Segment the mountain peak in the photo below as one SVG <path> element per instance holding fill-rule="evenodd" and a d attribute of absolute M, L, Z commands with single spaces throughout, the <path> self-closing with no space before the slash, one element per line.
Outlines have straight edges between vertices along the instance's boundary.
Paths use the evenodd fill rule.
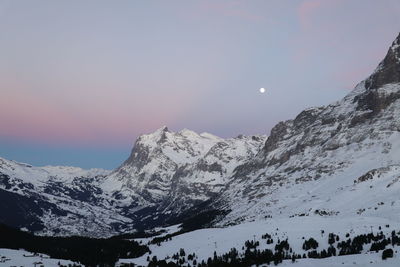
<path fill-rule="evenodd" d="M 394 40 L 385 57 L 371 76 L 367 79 L 365 84 L 367 89 L 376 89 L 388 84 L 396 83 L 400 83 L 400 32 L 396 39 Z"/>
<path fill-rule="evenodd" d="M 168 127 L 164 125 L 164 126 L 161 127 L 154 132 L 169 132 L 169 131 Z"/>

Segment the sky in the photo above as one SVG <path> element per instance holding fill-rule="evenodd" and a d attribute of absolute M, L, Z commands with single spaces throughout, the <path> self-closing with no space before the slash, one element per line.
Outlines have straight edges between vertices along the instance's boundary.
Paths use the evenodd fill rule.
<path fill-rule="evenodd" d="M 199 132 L 207 132 L 223 137 L 234 137 L 240 134 L 267 134 L 277 122 L 293 118 L 306 107 L 325 105 L 340 99 L 373 71 L 400 30 L 400 0 L 281 0 L 225 1 L 221 0 L 183 1 L 106 1 L 0 0 L 0 157 L 40 166 L 49 165 L 64 165 L 112 169 L 120 165 L 128 156 L 137 137 L 141 134 L 152 132 L 165 125 L 174 132 L 186 128 Z M 259 87 L 267 88 L 264 94 L 259 93 Z"/>

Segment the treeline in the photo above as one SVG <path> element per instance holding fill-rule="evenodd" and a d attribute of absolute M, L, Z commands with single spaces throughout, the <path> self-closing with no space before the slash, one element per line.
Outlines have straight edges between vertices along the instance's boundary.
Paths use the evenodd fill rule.
<path fill-rule="evenodd" d="M 53 258 L 64 259 L 80 263 L 86 266 L 114 266 L 116 262 L 119 258 L 131 258 L 138 257 L 149 251 L 148 246 L 140 245 L 134 241 L 130 241 L 112 238 L 106 239 L 99 239 L 75 236 L 69 237 L 47 237 L 37 236 L 0 224 L 0 248 L 23 249 L 33 253 L 41 253 L 46 254 Z"/>
<path fill-rule="evenodd" d="M 199 261 L 198 257 L 193 253 L 186 257 L 185 251 L 181 248 L 179 252 L 175 254 L 170 258 L 160 260 L 155 256 L 147 258 L 148 262 L 148 267 L 181 267 L 185 266 L 196 267 L 239 267 L 265 264 L 269 265 L 271 264 L 278 265 L 284 260 L 290 260 L 294 262 L 298 259 L 305 258 L 311 258 L 318 259 L 336 256 L 359 254 L 366 250 L 377 252 L 383 251 L 381 255 L 383 260 L 393 257 L 394 252 L 392 248 L 387 248 L 387 246 L 400 246 L 400 232 L 392 231 L 389 236 L 385 236 L 382 231 L 375 234 L 371 233 L 358 235 L 352 238 L 346 233 L 346 240 L 341 241 L 338 235 L 332 233 L 328 234 L 327 247 L 318 251 L 319 244 L 314 238 L 304 239 L 302 247 L 304 251 L 300 254 L 293 252 L 288 240 L 279 240 L 275 241 L 270 234 L 261 235 L 267 245 L 274 244 L 273 249 L 259 249 L 260 241 L 252 240 L 246 240 L 242 247 L 242 252 L 240 252 L 234 247 L 227 253 L 218 256 L 214 251 L 214 255 L 206 260 Z"/>
<path fill-rule="evenodd" d="M 151 240 L 150 244 L 155 244 L 160 245 L 161 243 L 172 239 L 172 237 L 177 236 L 182 234 L 209 226 L 209 223 L 216 219 L 218 216 L 222 216 L 227 213 L 227 211 L 213 210 L 201 210 L 201 208 L 209 202 L 207 201 L 200 205 L 199 204 L 200 209 L 196 210 L 191 210 L 190 212 L 184 213 L 184 215 L 179 217 L 179 220 L 173 221 L 169 221 L 170 224 L 179 223 L 181 222 L 180 229 L 179 231 L 159 237 L 156 237 Z"/>
<path fill-rule="evenodd" d="M 149 262 L 147 267 L 181 267 L 185 266 L 208 267 L 218 267 L 231 266 L 238 267 L 272 263 L 276 265 L 280 263 L 285 259 L 294 260 L 302 256 L 293 253 L 287 240 L 278 240 L 275 245 L 274 250 L 268 249 L 261 250 L 257 249 L 259 246 L 259 241 L 247 240 L 242 248 L 244 252 L 242 256 L 237 249 L 233 248 L 227 253 L 218 256 L 214 251 L 214 255 L 206 260 L 199 261 L 196 254 L 190 254 L 187 258 L 184 249 L 180 249 L 179 253 L 173 255 L 171 259 L 157 260 L 157 257 L 148 258 Z"/>

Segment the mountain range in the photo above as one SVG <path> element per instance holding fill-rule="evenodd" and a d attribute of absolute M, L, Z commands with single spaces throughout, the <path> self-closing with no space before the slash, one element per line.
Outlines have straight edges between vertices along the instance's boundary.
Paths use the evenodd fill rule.
<path fill-rule="evenodd" d="M 96 237 L 113 235 L 144 229 L 181 223 L 191 219 L 198 222 L 198 226 L 225 226 L 271 218 L 316 217 L 376 217 L 395 219 L 400 210 L 400 201 L 398 194 L 400 187 L 400 34 L 391 45 L 386 56 L 370 77 L 359 83 L 345 98 L 326 106 L 306 109 L 293 119 L 278 123 L 268 135 L 242 136 L 225 139 L 206 133 L 199 134 L 186 129 L 179 132 L 173 132 L 164 126 L 153 133 L 140 136 L 136 141 L 129 158 L 113 171 L 97 169 L 85 170 L 79 168 L 53 166 L 39 167 L 0 158 L 0 222 L 43 235 L 80 235 Z"/>

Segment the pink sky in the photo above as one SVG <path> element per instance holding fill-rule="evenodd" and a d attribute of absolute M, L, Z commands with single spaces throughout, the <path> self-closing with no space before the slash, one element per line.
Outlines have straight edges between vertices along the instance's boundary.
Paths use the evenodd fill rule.
<path fill-rule="evenodd" d="M 219 1 L 181 1 L 161 2 L 112 1 L 58 2 L 42 0 L 33 2 L 0 0 L 0 51 L 3 51 L 0 62 L 0 144 L 10 140 L 57 145 L 124 147 L 129 150 L 137 136 L 167 125 L 173 130 L 188 128 L 201 132 L 207 131 L 224 137 L 242 134 L 266 134 L 278 121 L 291 118 L 306 107 L 327 104 L 341 98 L 357 83 L 369 75 L 384 56 L 390 44 L 400 30 L 400 2 L 395 0 L 376 1 L 372 0 Z M 259 87 L 267 87 L 267 93 L 261 96 L 258 92 Z"/>

